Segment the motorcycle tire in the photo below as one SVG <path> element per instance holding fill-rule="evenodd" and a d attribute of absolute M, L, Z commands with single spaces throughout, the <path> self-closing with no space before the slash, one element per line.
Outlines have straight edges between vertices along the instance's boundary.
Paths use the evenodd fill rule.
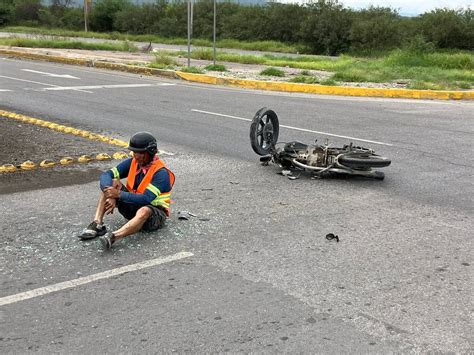
<path fill-rule="evenodd" d="M 391 164 L 391 160 L 385 157 L 380 156 L 376 155 L 351 155 L 347 154 L 349 155 L 344 155 L 339 158 L 339 163 L 343 165 L 348 167 L 357 169 L 358 168 L 379 168 L 388 166 Z"/>
<path fill-rule="evenodd" d="M 264 107 L 257 112 L 252 120 L 250 131 L 250 141 L 253 151 L 259 155 L 267 155 L 271 153 L 272 148 L 277 143 L 279 134 L 279 124 L 278 117 L 274 111 Z"/>

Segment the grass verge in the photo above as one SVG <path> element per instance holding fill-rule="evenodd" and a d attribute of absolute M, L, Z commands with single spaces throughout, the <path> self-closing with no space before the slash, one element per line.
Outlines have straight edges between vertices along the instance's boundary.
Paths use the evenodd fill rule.
<path fill-rule="evenodd" d="M 133 35 L 116 32 L 106 33 L 77 31 L 54 28 L 29 27 L 21 26 L 10 26 L 3 28 L 3 32 L 24 33 L 46 35 L 51 36 L 74 37 L 93 38 L 132 41 L 145 42 L 151 42 L 167 44 L 184 45 L 188 43 L 186 38 L 169 38 L 153 35 Z M 305 50 L 304 46 L 300 45 L 291 45 L 276 41 L 241 41 L 230 39 L 223 39 L 216 41 L 216 47 L 221 48 L 230 48 L 250 50 L 289 53 L 294 53 L 301 52 Z M 212 47 L 212 41 L 205 39 L 193 39 L 192 46 Z"/>
<path fill-rule="evenodd" d="M 246 64 L 257 64 L 272 67 L 285 67 L 302 69 L 302 74 L 292 79 L 298 82 L 310 82 L 317 79 L 304 79 L 303 71 L 318 70 L 332 73 L 331 77 L 326 82 L 330 84 L 341 82 L 405 83 L 409 88 L 418 89 L 454 90 L 459 89 L 468 90 L 474 87 L 474 52 L 461 51 L 457 52 L 434 52 L 422 53 L 414 51 L 398 49 L 384 54 L 379 53 L 376 57 L 359 57 L 344 55 L 337 57 L 331 57 L 307 55 L 253 55 L 223 52 L 218 52 L 216 59 L 221 62 L 232 62 Z M 69 48 L 99 50 L 135 51 L 138 47 L 126 41 L 119 43 L 89 43 L 58 38 L 53 39 L 6 38 L 0 40 L 0 44 L 11 46 L 54 48 Z M 154 36 L 132 36 L 115 33 L 109 34 L 100 34 L 88 32 L 87 36 L 99 38 L 139 40 L 143 41 L 147 40 L 168 43 L 182 44 L 186 43 L 186 39 L 164 39 Z M 72 31 L 37 29 L 18 27 L 6 27 L 4 31 L 31 32 L 44 35 L 59 34 L 63 36 L 85 35 L 85 33 Z M 150 66 L 158 68 L 170 68 L 177 65 L 172 57 L 181 55 L 186 57 L 187 53 L 175 51 L 158 56 Z M 192 59 L 213 60 L 213 50 L 204 48 L 192 51 Z M 224 40 L 220 42 L 228 47 L 235 46 L 247 49 L 255 49 L 256 47 L 247 46 L 249 42 L 231 41 Z M 194 40 L 193 45 L 208 45 L 211 41 L 201 40 Z M 259 49 L 274 50 L 268 42 Z"/>
<path fill-rule="evenodd" d="M 19 47 L 38 48 L 76 49 L 95 50 L 116 51 L 135 52 L 139 50 L 135 45 L 127 41 L 119 43 L 93 43 L 69 40 L 67 39 L 40 39 L 18 38 L 0 38 L 0 45 Z"/>

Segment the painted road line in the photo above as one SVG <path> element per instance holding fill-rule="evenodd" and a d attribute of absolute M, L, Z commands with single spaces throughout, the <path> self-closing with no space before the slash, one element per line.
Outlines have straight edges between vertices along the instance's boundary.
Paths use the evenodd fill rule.
<path fill-rule="evenodd" d="M 103 89 L 126 88 L 152 87 L 171 86 L 176 85 L 171 83 L 162 83 L 158 84 L 120 84 L 110 85 L 80 86 L 64 87 L 60 86 L 48 88 L 41 89 L 41 90 L 50 91 L 74 90 L 82 90 Z"/>
<path fill-rule="evenodd" d="M 165 257 L 158 258 L 114 269 L 80 278 L 51 285 L 16 294 L 0 298 L 0 306 L 6 305 L 37 297 L 67 289 L 76 287 L 99 280 L 108 278 L 126 273 L 135 271 L 175 261 L 193 256 L 193 254 L 189 252 L 181 252 L 176 254 Z"/>
<path fill-rule="evenodd" d="M 80 80 L 80 78 L 71 75 L 65 74 L 57 74 L 45 72 L 28 69 L 20 69 L 23 71 L 35 73 L 40 74 L 44 76 L 57 77 L 63 78 L 74 79 Z"/>
<path fill-rule="evenodd" d="M 13 90 L 4 89 L 0 89 L 0 92 L 9 92 Z"/>
<path fill-rule="evenodd" d="M 0 75 L 1 78 L 4 78 L 17 81 L 27 82 L 41 85 L 55 87 L 59 87 L 56 85 L 50 84 L 34 81 L 23 79 L 11 77 Z M 94 92 L 83 90 L 76 90 L 79 91 L 88 93 L 92 93 Z"/>
<path fill-rule="evenodd" d="M 280 123 L 279 127 L 304 132 L 320 134 L 335 137 L 353 140 L 356 141 L 365 142 L 373 144 L 389 146 L 393 146 L 393 144 L 364 139 L 350 136 L 332 134 L 327 132 L 318 131 L 302 128 L 295 127 L 286 125 L 281 125 Z M 245 118 L 229 115 L 212 112 L 194 109 L 191 109 L 191 111 L 199 113 L 223 117 L 231 118 L 239 120 L 251 122 L 251 119 Z"/>

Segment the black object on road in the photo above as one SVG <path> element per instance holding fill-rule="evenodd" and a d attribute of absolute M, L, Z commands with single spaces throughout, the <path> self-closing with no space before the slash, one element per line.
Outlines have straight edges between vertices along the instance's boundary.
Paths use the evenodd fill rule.
<path fill-rule="evenodd" d="M 328 240 L 332 240 L 335 239 L 337 243 L 338 241 L 339 243 L 339 237 L 336 235 L 332 233 L 328 233 L 326 236 L 327 241 Z"/>

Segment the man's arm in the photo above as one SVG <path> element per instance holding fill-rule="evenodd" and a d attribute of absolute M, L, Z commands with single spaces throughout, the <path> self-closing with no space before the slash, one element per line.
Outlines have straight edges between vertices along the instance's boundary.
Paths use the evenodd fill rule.
<path fill-rule="evenodd" d="M 111 196 L 117 196 L 123 202 L 136 204 L 141 206 L 150 204 L 161 192 L 168 192 L 171 188 L 169 175 L 166 169 L 160 169 L 153 177 L 151 182 L 146 189 L 143 194 L 138 194 L 125 191 L 120 191 L 117 193 L 111 193 L 110 197 Z"/>
<path fill-rule="evenodd" d="M 107 187 L 112 187 L 116 188 L 121 189 L 121 184 L 119 184 L 120 179 L 127 177 L 130 167 L 132 158 L 130 158 L 123 161 L 115 167 L 111 169 L 104 172 L 100 177 L 100 188 L 103 192 Z"/>

